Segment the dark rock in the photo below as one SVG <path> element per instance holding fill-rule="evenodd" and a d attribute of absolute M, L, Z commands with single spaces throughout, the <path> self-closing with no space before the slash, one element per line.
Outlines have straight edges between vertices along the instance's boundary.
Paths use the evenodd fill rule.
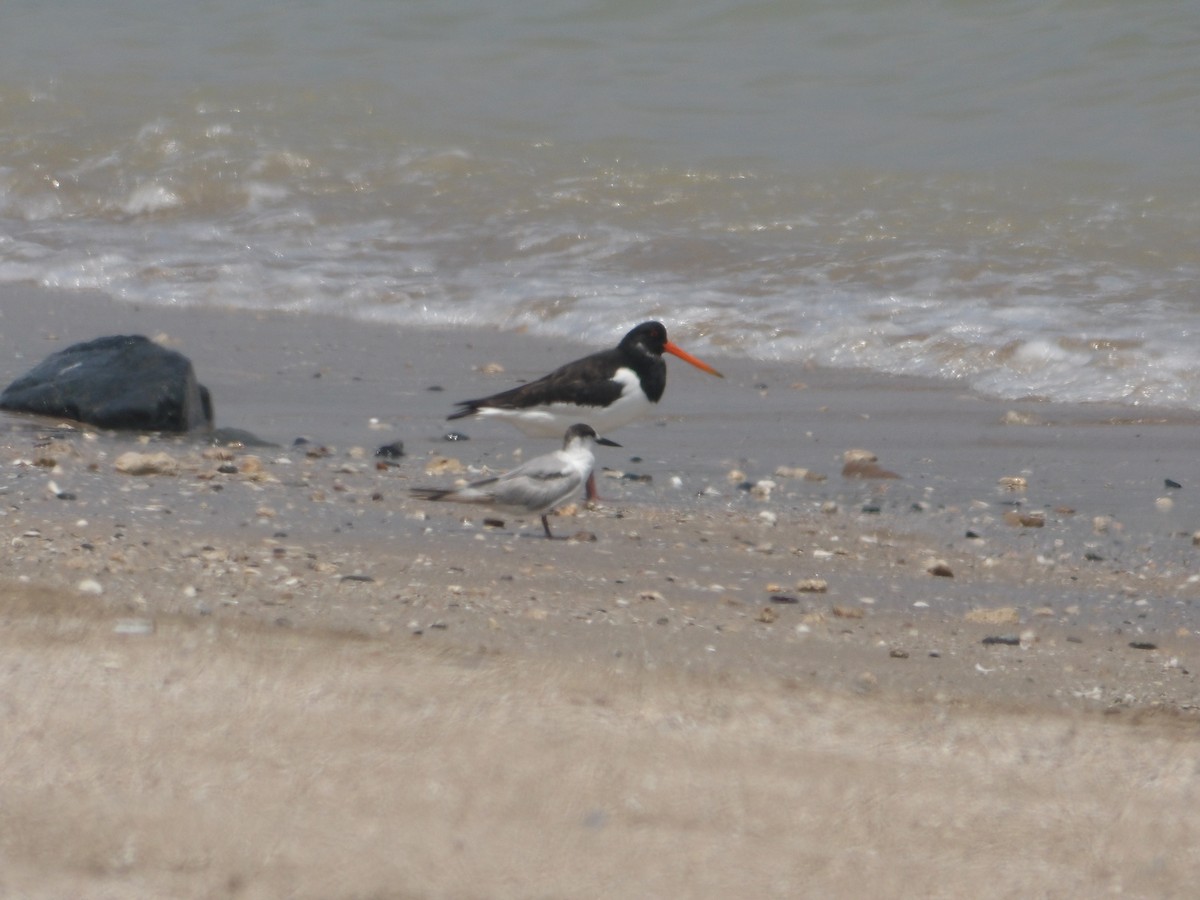
<path fill-rule="evenodd" d="M 76 344 L 51 355 L 7 387 L 0 396 L 0 409 L 69 419 L 112 429 L 147 431 L 183 432 L 197 428 L 210 429 L 214 422 L 209 390 L 197 383 L 191 362 L 178 352 L 162 347 L 141 335 L 115 335 Z"/>
<path fill-rule="evenodd" d="M 1166 478 L 1164 481 L 1164 487 L 1167 489 L 1182 489 L 1182 484 L 1170 478 Z"/>

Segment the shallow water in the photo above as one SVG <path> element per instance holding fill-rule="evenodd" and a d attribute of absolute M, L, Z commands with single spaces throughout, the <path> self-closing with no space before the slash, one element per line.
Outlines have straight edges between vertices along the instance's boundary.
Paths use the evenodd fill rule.
<path fill-rule="evenodd" d="M 235 3 L 115 3 L 102 10 L 74 0 L 50 8 L 28 2 L 7 5 L 0 30 L 0 281 L 99 289 L 127 302 L 315 310 L 391 324 L 518 326 L 606 346 L 636 320 L 662 317 L 680 343 L 707 356 L 741 355 L 952 378 L 989 394 L 1200 407 L 1200 370 L 1192 347 L 1200 316 L 1194 288 L 1200 268 L 1200 11 L 1179 3 L 884 2 L 640 4 L 609 2 L 481 4 L 475 0 L 404 8 L 381 2 Z"/>

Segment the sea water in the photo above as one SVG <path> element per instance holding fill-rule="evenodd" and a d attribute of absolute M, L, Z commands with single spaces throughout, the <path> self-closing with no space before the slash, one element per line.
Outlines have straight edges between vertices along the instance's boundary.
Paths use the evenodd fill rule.
<path fill-rule="evenodd" d="M 436 4 L 393 0 L 60 0 L 7 0 L 0 9 L 0 282 L 100 290 L 129 303 L 277 309 L 340 315 L 407 329 L 429 325 L 514 328 L 610 347 L 632 323 L 658 317 L 681 344 L 707 358 L 734 355 L 946 378 L 996 396 L 1200 407 L 1200 5 L 1169 0 L 847 0 L 636 2 L 632 0 L 440 0 Z"/>

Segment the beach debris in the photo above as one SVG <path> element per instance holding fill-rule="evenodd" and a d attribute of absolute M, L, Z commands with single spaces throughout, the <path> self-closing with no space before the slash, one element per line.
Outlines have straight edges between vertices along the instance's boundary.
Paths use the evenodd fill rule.
<path fill-rule="evenodd" d="M 505 373 L 504 366 L 497 362 L 488 362 L 477 367 L 477 371 L 485 375 L 493 376 Z"/>
<path fill-rule="evenodd" d="M 1022 476 L 1002 476 L 997 482 L 1001 489 L 1010 492 L 1022 492 L 1026 490 L 1028 486 L 1028 479 Z"/>
<path fill-rule="evenodd" d="M 90 578 L 79 581 L 75 588 L 81 593 L 92 595 L 99 595 L 103 593 L 103 587 L 97 580 Z"/>
<path fill-rule="evenodd" d="M 783 604 L 787 605 L 799 603 L 799 598 L 783 594 L 775 593 L 769 596 L 769 602 L 777 604 Z"/>
<path fill-rule="evenodd" d="M 802 593 L 825 593 L 828 589 L 828 584 L 826 580 L 821 578 L 806 578 L 798 581 L 795 586 L 796 591 Z"/>
<path fill-rule="evenodd" d="M 965 621 L 981 624 L 1018 624 L 1020 620 L 1019 611 L 1014 607 L 1006 606 L 991 608 L 977 608 L 970 611 L 965 615 Z"/>
<path fill-rule="evenodd" d="M 883 468 L 878 464 L 878 456 L 871 451 L 859 448 L 847 450 L 843 454 L 843 463 L 842 476 L 846 478 L 867 479 L 899 479 L 901 475 Z"/>
<path fill-rule="evenodd" d="M 397 440 L 379 447 L 375 452 L 375 457 L 386 460 L 394 460 L 399 459 L 405 456 L 404 445 L 402 441 Z"/>
<path fill-rule="evenodd" d="M 1045 512 L 1037 511 L 1010 510 L 1004 513 L 1003 518 L 1004 522 L 1010 526 L 1017 527 L 1037 528 L 1044 527 L 1045 523 Z"/>
<path fill-rule="evenodd" d="M 778 617 L 777 612 L 770 605 L 762 608 L 756 618 L 756 621 L 767 624 L 771 624 L 775 622 Z"/>
<path fill-rule="evenodd" d="M 1133 649 L 1142 650 L 1157 650 L 1158 648 L 1156 644 L 1152 642 L 1140 641 L 1132 641 L 1128 646 Z"/>
<path fill-rule="evenodd" d="M 889 651 L 889 657 L 896 659 L 906 659 L 910 657 L 908 651 L 898 648 L 891 648 Z"/>
<path fill-rule="evenodd" d="M 1157 511 L 1164 513 L 1170 512 L 1174 506 L 1174 502 L 1172 498 L 1164 496 L 1156 499 L 1155 504 Z"/>
<path fill-rule="evenodd" d="M 460 474 L 465 471 L 465 467 L 461 461 L 455 458 L 437 455 L 433 455 L 427 461 L 425 467 L 425 474 L 432 475 Z"/>
<path fill-rule="evenodd" d="M 990 645 L 1019 646 L 1021 642 L 1019 636 L 1013 635 L 997 635 L 995 636 L 986 636 L 981 641 L 982 645 Z"/>
<path fill-rule="evenodd" d="M 105 428 L 140 431 L 184 432 L 195 429 L 211 429 L 213 425 L 212 401 L 208 389 L 197 383 L 191 361 L 180 353 L 163 347 L 143 335 L 112 335 L 76 344 L 52 354 L 0 392 L 0 409 L 69 419 Z"/>
<path fill-rule="evenodd" d="M 470 437 L 464 433 L 456 431 L 451 431 L 443 434 L 443 440 L 447 442 L 457 442 L 470 440 Z"/>
<path fill-rule="evenodd" d="M 772 491 L 777 487 L 777 483 L 771 480 L 764 479 L 753 483 L 750 489 L 751 496 L 757 499 L 765 501 L 769 499 Z"/>
<path fill-rule="evenodd" d="M 937 559 L 929 559 L 926 564 L 926 571 L 931 575 L 938 577 L 946 577 L 951 578 L 955 576 L 949 564 L 945 560 Z"/>
<path fill-rule="evenodd" d="M 134 476 L 157 475 L 177 475 L 180 468 L 178 461 L 166 452 L 142 453 L 134 451 L 128 451 L 118 456 L 114 463 L 114 468 L 120 473 Z"/>
<path fill-rule="evenodd" d="M 837 618 L 848 619 L 861 619 L 865 617 L 865 611 L 859 608 L 836 605 L 830 609 L 831 614 Z"/>
<path fill-rule="evenodd" d="M 826 476 L 804 467 L 797 467 L 781 465 L 776 468 L 773 474 L 779 478 L 784 478 L 814 482 L 822 482 L 826 480 Z"/>
<path fill-rule="evenodd" d="M 1175 490 L 1182 489 L 1182 484 L 1170 478 L 1164 478 L 1164 487 L 1169 490 Z"/>

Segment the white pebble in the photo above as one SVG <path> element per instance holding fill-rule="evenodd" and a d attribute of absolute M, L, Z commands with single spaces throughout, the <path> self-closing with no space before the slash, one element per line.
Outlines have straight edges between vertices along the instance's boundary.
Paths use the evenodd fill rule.
<path fill-rule="evenodd" d="M 103 593 L 103 586 L 97 581 L 93 579 L 84 579 L 77 584 L 77 590 L 86 594 L 99 595 Z"/>

